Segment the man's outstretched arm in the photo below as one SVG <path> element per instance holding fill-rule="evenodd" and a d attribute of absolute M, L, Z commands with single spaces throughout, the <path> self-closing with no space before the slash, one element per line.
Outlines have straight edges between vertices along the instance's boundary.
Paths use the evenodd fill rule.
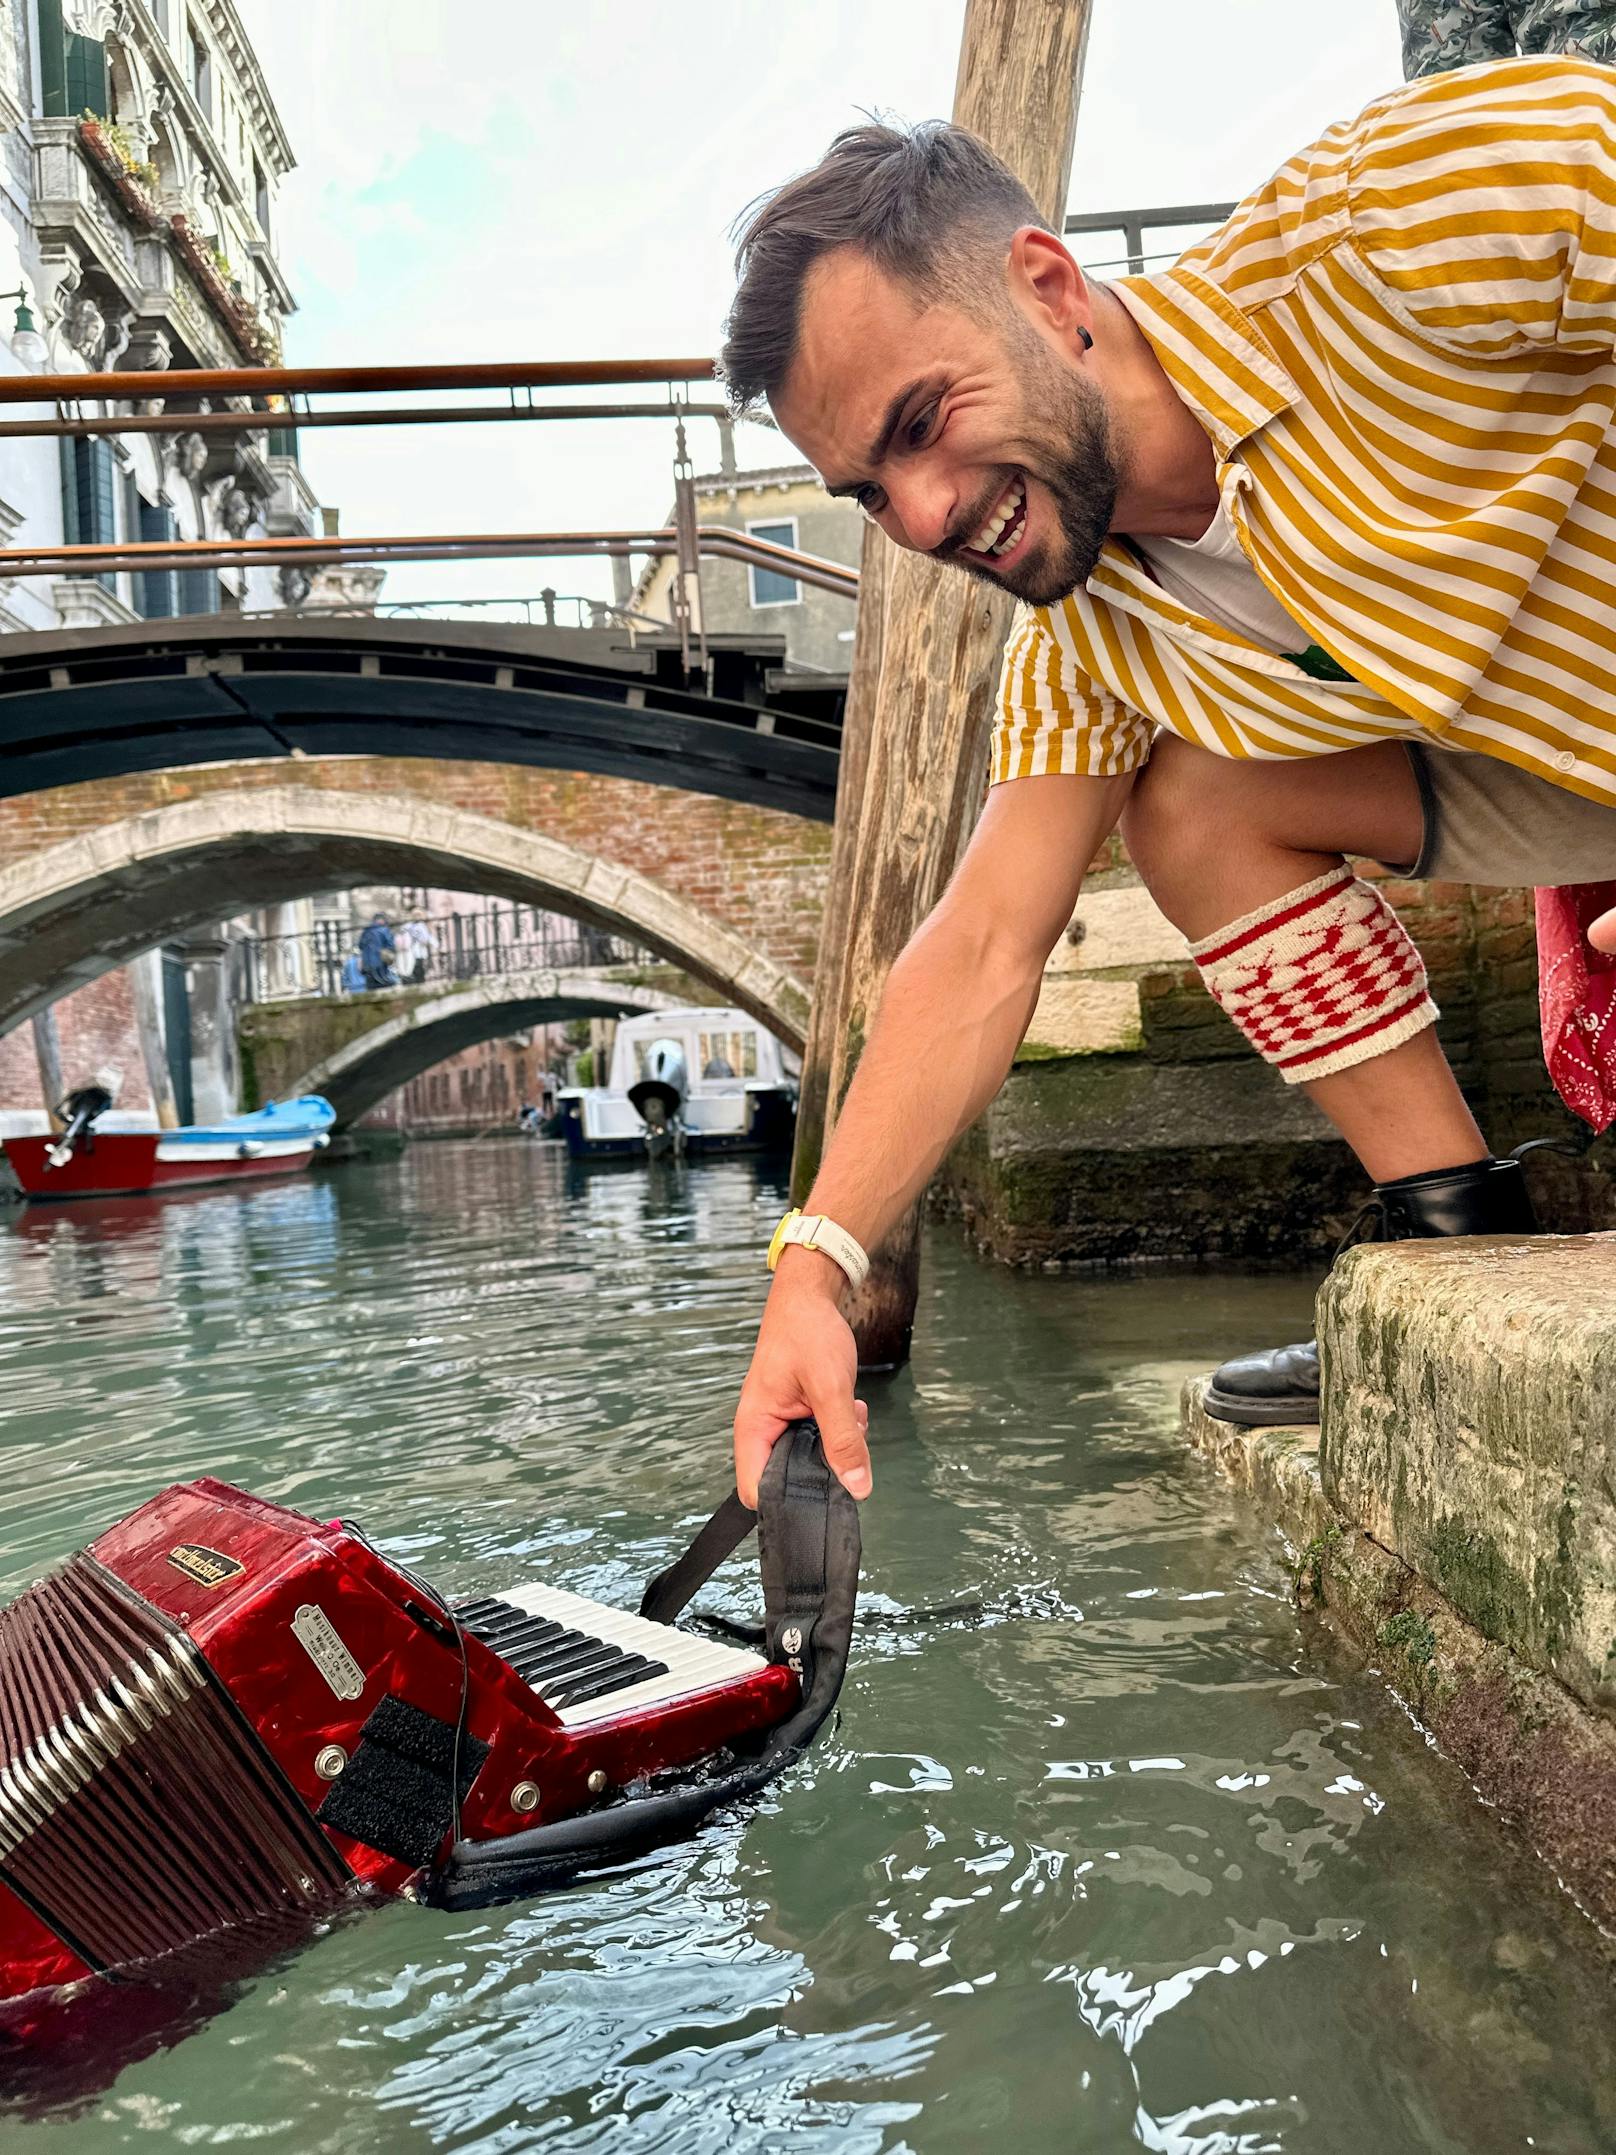
<path fill-rule="evenodd" d="M 872 1251 L 919 1197 L 950 1145 L 998 1093 L 1031 1018 L 1048 954 L 1071 917 L 1087 865 L 1121 813 L 1135 774 L 1113 777 L 1045 776 L 994 787 L 954 880 L 892 967 L 870 1036 L 805 1208 L 825 1213 Z M 735 1420 L 736 1485 L 751 1505 L 768 1451 L 787 1423 L 806 1414 L 817 1418 L 830 1464 L 856 1497 L 871 1488 L 863 1409 L 855 1405 L 856 1347 L 838 1305 L 847 1281 L 837 1264 L 820 1253 L 793 1245 L 780 1258 Z"/>

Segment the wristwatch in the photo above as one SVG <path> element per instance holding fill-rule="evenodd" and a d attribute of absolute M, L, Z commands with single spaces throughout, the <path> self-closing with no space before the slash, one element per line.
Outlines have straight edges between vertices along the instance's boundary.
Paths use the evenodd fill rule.
<path fill-rule="evenodd" d="M 768 1248 L 767 1265 L 770 1272 L 775 1271 L 784 1248 L 793 1244 L 816 1250 L 832 1259 L 843 1271 L 855 1291 L 861 1287 L 869 1271 L 869 1257 L 857 1240 L 825 1215 L 804 1213 L 799 1207 L 785 1213 L 775 1231 Z"/>

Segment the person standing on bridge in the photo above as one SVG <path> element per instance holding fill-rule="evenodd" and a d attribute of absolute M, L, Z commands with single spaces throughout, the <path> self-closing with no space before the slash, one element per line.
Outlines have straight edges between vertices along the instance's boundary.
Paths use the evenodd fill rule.
<path fill-rule="evenodd" d="M 432 931 L 423 918 L 415 917 L 405 922 L 398 932 L 401 974 L 407 984 L 422 984 L 426 980 L 437 945 Z"/>
<path fill-rule="evenodd" d="M 1162 911 L 1185 933 L 1207 986 L 1253 1047 L 1334 1121 L 1372 1180 L 1382 1232 L 1400 1237 L 1532 1228 L 1519 1162 L 1494 1159 L 1443 1057 L 1421 956 L 1384 895 L 1347 863 L 1355 855 L 1407 876 L 1563 887 L 1616 876 L 1616 227 L 1616 74 L 1573 59 L 1480 65 L 1399 88 L 1299 153 L 1171 270 L 1102 284 L 1086 277 L 1011 172 L 958 128 L 859 126 L 748 217 L 722 365 L 738 409 L 766 399 L 787 438 L 900 546 L 926 551 L 1025 602 L 1005 653 L 987 803 L 953 883 L 897 961 L 807 1206 L 776 1235 L 777 1269 L 735 1422 L 738 1487 L 750 1502 L 771 1443 L 793 1416 L 816 1414 L 834 1466 L 856 1496 L 871 1486 L 853 1337 L 837 1306 L 847 1284 L 1005 1079 L 1090 859 L 1115 825 Z M 1312 1343 L 1243 1355 L 1216 1373 L 1212 1410 L 1247 1424 L 1317 1418 L 1318 1360 Z M 1609 976 L 1549 1042 L 1556 1082 L 1598 1128 L 1616 1112 L 1616 1018 Z M 1603 964 L 1581 933 L 1599 907 L 1591 894 L 1552 889 L 1572 975 L 1583 982 Z"/>
<path fill-rule="evenodd" d="M 392 962 L 396 952 L 396 941 L 391 927 L 383 914 L 378 911 L 359 937 L 359 949 L 366 988 L 376 990 L 397 986 L 401 982 Z"/>

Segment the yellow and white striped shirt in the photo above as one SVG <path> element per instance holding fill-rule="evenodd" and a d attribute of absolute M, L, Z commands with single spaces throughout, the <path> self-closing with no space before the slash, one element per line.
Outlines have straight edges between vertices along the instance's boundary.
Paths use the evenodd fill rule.
<path fill-rule="evenodd" d="M 1006 651 L 992 754 L 993 782 L 1049 773 L 1106 775 L 1144 763 L 1156 725 L 1220 754 L 1258 759 L 1327 754 L 1393 736 L 1494 756 L 1596 800 L 1616 800 L 1616 71 L 1548 58 L 1494 63 L 1422 79 L 1378 101 L 1295 158 L 1169 271 L 1112 286 L 1214 443 L 1221 501 L 1262 583 L 1352 680 L 1323 682 L 1171 599 L 1123 540 L 1109 540 L 1088 583 L 1057 605 L 1023 610 Z"/>

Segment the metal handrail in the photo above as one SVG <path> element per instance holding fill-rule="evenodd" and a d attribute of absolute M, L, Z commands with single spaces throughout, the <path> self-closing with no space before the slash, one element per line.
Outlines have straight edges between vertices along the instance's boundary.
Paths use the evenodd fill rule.
<path fill-rule="evenodd" d="M 431 986 L 532 972 L 576 970 L 661 963 L 651 952 L 625 938 L 579 923 L 567 922 L 568 933 L 557 932 L 552 917 L 533 907 L 491 905 L 476 911 L 437 916 L 405 906 L 402 913 L 426 919 L 437 943 L 421 983 L 399 979 L 378 989 L 343 990 L 340 973 L 358 941 L 361 930 L 328 920 L 289 935 L 241 937 L 232 947 L 237 953 L 240 1000 L 255 1003 L 364 992 L 393 993 L 412 985 Z M 522 915 L 527 915 L 532 932 L 522 933 Z"/>
<path fill-rule="evenodd" d="M 378 408 L 315 413 L 293 409 L 200 412 L 168 411 L 158 414 L 63 417 L 0 421 L 0 438 L 196 433 L 235 434 L 351 427 L 619 419 L 666 419 L 709 418 L 726 425 L 734 414 L 722 403 L 671 403 L 641 403 L 560 405 L 511 404 L 495 406 Z"/>
<path fill-rule="evenodd" d="M 468 362 L 415 366 L 283 367 L 153 370 L 0 376 L 0 403 L 32 403 L 50 401 L 146 401 L 155 396 L 236 395 L 245 397 L 337 393 L 393 393 L 409 389 L 555 388 L 713 380 L 716 366 L 710 357 L 532 362 Z"/>
<path fill-rule="evenodd" d="M 1096 269 L 1126 266 L 1131 274 L 1143 274 L 1146 260 L 1160 260 L 1168 257 L 1146 254 L 1143 234 L 1154 229 L 1202 225 L 1213 228 L 1225 221 L 1238 205 L 1233 202 L 1175 205 L 1112 212 L 1092 212 L 1067 215 L 1062 230 L 1067 236 L 1120 231 L 1124 240 L 1125 256 L 1115 260 L 1084 265 Z"/>
<path fill-rule="evenodd" d="M 172 540 L 0 549 L 0 577 L 298 564 L 304 566 L 504 557 L 677 556 L 678 536 L 674 526 L 657 530 L 404 536 L 395 538 L 322 536 L 227 540 Z M 798 580 L 855 600 L 859 581 L 857 569 L 724 527 L 701 525 L 696 530 L 700 553 L 780 570 Z"/>

